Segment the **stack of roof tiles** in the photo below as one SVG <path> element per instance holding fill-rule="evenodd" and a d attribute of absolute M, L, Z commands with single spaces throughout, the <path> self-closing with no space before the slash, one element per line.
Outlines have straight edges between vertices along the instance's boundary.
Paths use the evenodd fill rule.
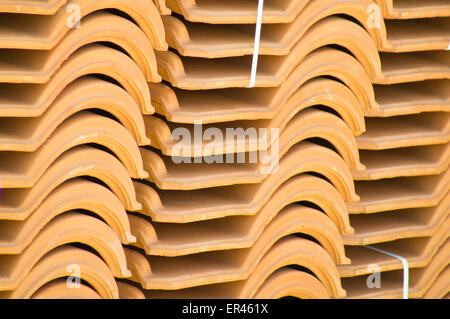
<path fill-rule="evenodd" d="M 0 214 L 0 296 L 6 298 L 42 298 L 95 297 L 110 298 L 143 296 L 139 290 L 124 283 L 116 283 L 116 279 L 130 277 L 124 245 L 137 241 L 132 234 L 128 212 L 137 211 L 143 206 L 137 201 L 132 179 L 148 177 L 138 147 L 151 144 L 145 132 L 144 114 L 154 113 L 147 82 L 160 82 L 153 49 L 167 50 L 162 22 L 154 4 L 148 0 L 80 1 L 1 1 L 0 5 L 0 177 L 1 187 Z"/>
<path fill-rule="evenodd" d="M 450 279 L 448 268 L 450 249 L 448 237 L 450 233 L 450 222 L 448 216 L 450 209 L 449 135 L 450 131 L 449 103 L 450 99 L 450 56 L 448 50 L 450 46 L 450 1 L 376 1 L 383 11 L 384 23 L 376 31 L 378 35 L 374 38 L 382 65 L 371 77 L 378 109 L 366 111 L 366 132 L 357 138 L 362 163 L 367 168 L 362 172 L 354 172 L 356 191 L 361 198 L 360 202 L 349 205 L 350 221 L 355 230 L 355 234 L 344 237 L 347 256 L 352 260 L 352 264 L 340 267 L 343 286 L 350 298 L 406 298 L 405 290 L 410 298 L 442 298 L 449 292 Z M 367 276 L 375 269 L 381 273 L 381 288 L 375 289 L 365 284 Z M 409 276 L 402 271 L 405 267 L 399 255 L 407 261 Z M 406 280 L 408 289 L 403 289 Z"/>
<path fill-rule="evenodd" d="M 450 178 L 449 167 L 450 101 L 450 3 L 446 0 L 413 1 L 409 0 L 264 0 L 258 66 L 254 86 L 251 80 L 258 0 L 225 0 L 0 0 L 0 298 L 284 298 L 401 298 L 404 294 L 404 263 L 395 255 L 405 258 L 410 269 L 408 295 L 412 298 L 443 298 L 450 292 L 449 249 Z M 372 287 L 368 282 L 373 271 L 380 272 L 381 287 Z M 237 138 L 228 132 L 243 133 L 247 138 Z"/>

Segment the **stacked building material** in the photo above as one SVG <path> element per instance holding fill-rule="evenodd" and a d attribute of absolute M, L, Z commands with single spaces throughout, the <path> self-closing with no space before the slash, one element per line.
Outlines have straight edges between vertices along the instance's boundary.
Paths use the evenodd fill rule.
<path fill-rule="evenodd" d="M 448 48 L 450 37 L 447 14 L 449 5 L 441 2 L 422 4 L 407 1 L 398 6 L 393 2 L 347 1 L 270 2 L 265 8 L 259 56 L 259 66 L 254 89 L 245 88 L 250 82 L 251 56 L 256 17 L 256 3 L 170 1 L 167 6 L 177 14 L 163 18 L 168 43 L 175 51 L 157 54 L 160 73 L 172 86 L 156 85 L 151 87 L 157 111 L 171 122 L 190 123 L 200 120 L 206 131 L 217 126 L 224 137 L 227 128 L 280 128 L 280 168 L 291 167 L 290 179 L 304 167 L 330 181 L 339 190 L 339 182 L 316 166 L 304 164 L 313 150 L 295 144 L 305 139 L 337 150 L 352 172 L 361 201 L 354 203 L 355 196 L 350 185 L 341 194 L 351 214 L 351 222 L 357 229 L 353 235 L 350 225 L 334 220 L 342 233 L 352 264 L 337 267 L 350 297 L 403 297 L 408 291 L 411 297 L 421 298 L 447 264 L 448 213 L 448 86 L 449 56 L 444 50 Z M 243 297 L 262 296 L 256 292 L 266 279 L 272 288 L 276 286 L 269 273 L 286 285 L 295 284 L 269 271 L 255 280 L 249 259 L 265 264 L 248 250 L 236 265 L 221 267 L 218 275 L 210 262 L 232 260 L 231 251 L 218 255 L 202 253 L 203 261 L 198 263 L 194 256 L 183 258 L 179 265 L 168 271 L 166 259 L 148 257 L 152 271 L 146 278 L 146 289 L 184 289 L 173 293 L 148 291 L 150 297 Z M 221 187 L 233 183 L 232 194 L 252 193 L 243 201 L 252 203 L 260 194 L 235 185 L 259 182 L 261 165 L 257 168 L 239 165 L 210 167 L 199 164 L 190 164 L 179 170 L 165 159 L 161 171 L 152 170 L 153 182 L 160 188 L 212 187 L 218 178 Z M 180 125 L 158 121 L 150 133 L 161 155 L 174 156 L 174 132 L 180 129 Z M 213 228 L 224 232 L 227 224 L 209 222 L 202 228 L 195 227 L 177 246 Z M 352 92 L 354 100 L 347 97 L 345 111 L 334 105 L 338 84 Z M 191 206 L 185 214 L 176 209 L 176 218 L 165 221 L 193 222 L 191 211 L 201 206 Z M 367 277 L 374 271 L 382 272 L 383 288 L 373 287 Z M 259 150 L 257 143 L 251 140 L 236 147 L 235 152 Z M 227 138 L 213 149 L 218 153 L 234 149 Z M 169 274 L 160 277 L 172 285 L 152 284 L 160 269 Z M 203 208 L 198 219 L 220 217 L 217 207 L 211 217 Z M 409 279 L 401 268 L 411 268 L 411 284 L 408 290 L 403 283 Z M 270 205 L 278 193 L 267 192 L 265 204 L 275 211 Z M 197 201 L 211 203 L 212 194 L 204 192 Z M 217 243 L 229 235 L 215 234 L 206 238 Z M 212 147 L 208 140 L 201 146 L 193 145 L 194 152 Z M 347 127 L 336 125 L 334 114 L 340 115 Z M 184 229 L 164 225 L 167 234 Z M 194 134 L 195 127 L 183 124 L 182 129 Z M 358 154 L 353 146 L 351 135 L 357 136 Z M 333 82 L 334 91 L 318 80 Z M 405 256 L 408 266 L 397 257 L 385 253 Z M 288 157 L 293 149 L 306 151 Z M 445 291 L 443 281 L 436 281 L 441 291 Z M 310 162 L 318 163 L 319 156 L 311 156 Z M 257 214 L 255 220 L 264 214 L 265 205 Z M 311 127 L 315 129 L 319 136 L 308 134 Z M 294 188 L 300 194 L 304 182 Z M 230 271 L 242 276 L 223 276 Z M 419 280 L 429 286 L 417 288 Z M 317 201 L 310 200 L 331 216 Z M 360 114 L 366 115 L 366 129 Z M 210 282 L 201 280 L 210 273 Z M 202 245 L 212 246 L 202 237 Z M 176 196 L 186 202 L 191 195 L 184 197 Z M 157 214 L 149 214 L 158 221 Z"/>
<path fill-rule="evenodd" d="M 441 298 L 449 295 L 448 247 L 450 199 L 449 144 L 450 2 L 441 0 L 416 1 L 406 0 L 129 0 L 0 0 L 0 298 L 403 298 Z"/>
<path fill-rule="evenodd" d="M 138 290 L 124 283 L 116 284 L 116 279 L 130 277 L 123 245 L 134 242 L 127 211 L 138 211 L 142 205 L 137 201 L 132 179 L 147 177 L 138 146 L 150 145 L 142 114 L 153 114 L 153 109 L 147 82 L 160 82 L 153 48 L 163 50 L 167 49 L 162 21 L 154 4 L 146 0 L 120 1 L 62 1 L 0 1 L 0 175 L 1 189 L 0 212 L 0 297 L 5 298 L 118 298 L 122 291 L 128 296 L 142 296 Z"/>
<path fill-rule="evenodd" d="M 344 237 L 347 254 L 353 263 L 339 268 L 344 288 L 350 298 L 423 298 L 431 290 L 429 297 L 440 298 L 446 295 L 450 287 L 450 282 L 444 277 L 448 267 L 450 248 L 448 240 L 450 229 L 448 215 L 450 211 L 450 175 L 449 168 L 450 99 L 450 56 L 447 50 L 450 43 L 450 3 L 446 1 L 376 1 L 382 9 L 384 19 L 377 29 L 380 34 L 385 34 L 377 44 L 383 74 L 392 73 L 391 77 L 377 77 L 373 79 L 376 100 L 380 106 L 379 111 L 366 113 L 367 131 L 357 138 L 362 163 L 366 166 L 365 172 L 355 172 L 356 190 L 361 199 L 358 203 L 349 205 L 350 221 L 355 230 L 354 234 Z"/>
<path fill-rule="evenodd" d="M 366 70 L 353 56 L 334 47 L 347 40 L 357 48 L 361 41 L 377 50 L 370 37 L 363 38 L 357 24 L 338 16 L 327 17 L 329 2 L 322 1 L 281 3 L 273 0 L 264 4 L 258 66 L 253 88 L 251 76 L 257 15 L 257 2 L 198 2 L 194 7 L 185 0 L 165 3 L 175 13 L 163 17 L 167 41 L 173 50 L 157 53 L 158 69 L 166 83 L 150 85 L 151 95 L 158 117 L 147 118 L 147 128 L 154 147 L 142 152 L 145 167 L 150 174 L 149 183 L 136 182 L 138 200 L 143 204 L 143 213 L 151 217 L 153 229 L 146 230 L 151 220 L 133 221 L 137 242 L 145 252 L 136 252 L 128 261 L 135 281 L 141 284 L 147 297 L 155 298 L 166 297 L 250 298 L 294 296 L 299 297 L 345 297 L 336 266 L 351 263 L 345 255 L 342 237 L 353 233 L 346 206 L 358 202 L 351 171 L 362 171 L 355 137 L 365 132 L 363 107 L 374 108 L 375 102 Z M 352 37 L 348 39 L 346 28 L 350 29 Z M 365 58 L 363 49 L 359 54 Z"/>

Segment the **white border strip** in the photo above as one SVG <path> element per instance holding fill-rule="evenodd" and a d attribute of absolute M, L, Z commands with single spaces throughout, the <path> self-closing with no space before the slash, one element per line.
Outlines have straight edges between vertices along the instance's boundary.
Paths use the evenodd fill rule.
<path fill-rule="evenodd" d="M 258 65 L 258 63 L 260 44 L 262 21 L 263 14 L 264 0 L 258 0 L 258 7 L 257 18 L 255 35 L 254 44 L 253 56 L 251 74 L 250 83 L 248 87 L 246 88 L 252 88 L 255 86 L 256 80 L 256 76 Z"/>
<path fill-rule="evenodd" d="M 403 257 L 377 248 L 369 246 L 363 246 L 370 249 L 387 255 L 398 259 L 402 262 L 403 268 L 403 299 L 408 299 L 409 287 L 409 265 L 407 260 Z"/>

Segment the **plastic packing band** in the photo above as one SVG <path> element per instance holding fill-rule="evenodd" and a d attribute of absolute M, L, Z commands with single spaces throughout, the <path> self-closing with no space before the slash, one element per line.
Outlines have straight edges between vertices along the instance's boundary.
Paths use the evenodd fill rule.
<path fill-rule="evenodd" d="M 450 41 L 449 44 L 446 50 L 449 51 L 450 49 Z"/>
<path fill-rule="evenodd" d="M 400 260 L 403 266 L 403 299 L 408 299 L 409 285 L 409 267 L 408 262 L 404 257 L 382 250 L 374 247 L 368 246 L 363 246 L 365 247 L 383 254 L 396 258 Z"/>
<path fill-rule="evenodd" d="M 257 18 L 255 34 L 253 55 L 251 72 L 250 83 L 248 87 L 246 88 L 252 88 L 255 86 L 256 80 L 256 75 L 258 66 L 258 62 L 260 45 L 261 32 L 263 13 L 264 4 L 264 0 L 258 0 L 258 5 Z"/>

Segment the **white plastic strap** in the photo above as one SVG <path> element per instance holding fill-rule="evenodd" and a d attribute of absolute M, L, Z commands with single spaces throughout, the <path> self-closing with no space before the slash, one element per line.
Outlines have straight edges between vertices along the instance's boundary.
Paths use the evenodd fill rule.
<path fill-rule="evenodd" d="M 253 56 L 251 74 L 250 83 L 248 87 L 248 88 L 252 88 L 255 86 L 256 80 L 256 76 L 258 65 L 258 63 L 260 44 L 262 21 L 263 14 L 264 0 L 258 0 L 258 7 L 257 18 L 255 34 Z"/>
<path fill-rule="evenodd" d="M 446 50 L 450 50 L 450 41 L 449 44 Z"/>
<path fill-rule="evenodd" d="M 370 249 L 387 255 L 398 259 L 402 262 L 403 268 L 403 299 L 408 299 L 409 285 L 409 268 L 408 261 L 403 257 L 377 248 L 369 246 L 365 246 L 365 247 Z"/>

